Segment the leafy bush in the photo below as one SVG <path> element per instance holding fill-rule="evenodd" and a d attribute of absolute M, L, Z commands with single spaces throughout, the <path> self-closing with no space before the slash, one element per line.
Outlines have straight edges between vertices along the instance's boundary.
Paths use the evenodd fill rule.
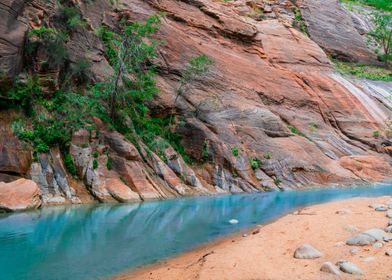
<path fill-rule="evenodd" d="M 254 158 L 250 160 L 250 164 L 253 170 L 256 170 L 260 168 L 261 166 L 261 162 L 258 158 Z"/>
<path fill-rule="evenodd" d="M 112 170 L 113 166 L 112 167 L 113 164 L 112 159 L 109 157 L 108 156 L 106 166 L 108 170 Z"/>
<path fill-rule="evenodd" d="M 288 127 L 289 129 L 292 133 L 297 135 L 300 136 L 304 137 L 305 135 L 294 126 L 290 125 Z"/>
<path fill-rule="evenodd" d="M 60 6 L 60 17 L 65 21 L 67 26 L 70 30 L 74 30 L 81 27 L 85 26 L 85 21 L 83 20 L 79 11 L 77 8 L 73 7 Z"/>
<path fill-rule="evenodd" d="M 344 75 L 352 75 L 359 78 L 363 78 L 373 80 L 392 81 L 392 71 L 381 67 L 366 65 L 357 64 L 348 62 L 344 62 L 334 61 L 335 67 L 338 72 Z"/>
<path fill-rule="evenodd" d="M 93 161 L 93 168 L 94 170 L 98 168 L 98 162 L 95 158 Z"/>
<path fill-rule="evenodd" d="M 232 148 L 232 155 L 236 157 L 239 155 L 239 149 L 237 147 L 233 147 L 235 148 Z"/>
<path fill-rule="evenodd" d="M 53 28 L 39 27 L 41 28 L 32 29 L 28 34 L 28 39 L 27 52 L 31 55 L 35 53 L 39 47 L 43 48 L 48 59 L 42 62 L 43 66 L 47 66 L 51 68 L 56 67 L 64 63 L 68 56 L 67 50 L 65 46 L 65 43 L 68 37 L 66 34 Z"/>
<path fill-rule="evenodd" d="M 70 154 L 66 154 L 64 157 L 64 164 L 67 170 L 72 176 L 76 176 L 76 169 L 72 156 Z"/>
<path fill-rule="evenodd" d="M 379 138 L 381 135 L 382 134 L 378 131 L 373 131 L 372 135 L 373 135 L 374 138 Z"/>

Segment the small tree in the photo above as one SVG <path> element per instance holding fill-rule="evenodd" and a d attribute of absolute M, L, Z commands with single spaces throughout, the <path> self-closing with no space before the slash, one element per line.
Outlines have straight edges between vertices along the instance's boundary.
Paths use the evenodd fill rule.
<path fill-rule="evenodd" d="M 109 31 L 103 27 L 99 33 L 106 47 L 108 59 L 114 70 L 114 74 L 110 80 L 104 83 L 103 87 L 106 93 L 108 100 L 108 114 L 113 122 L 116 116 L 119 111 L 131 109 L 135 111 L 142 105 L 144 101 L 149 99 L 158 91 L 156 87 L 154 79 L 155 73 L 154 68 L 150 61 L 152 58 L 156 57 L 156 47 L 157 43 L 152 39 L 152 35 L 158 31 L 160 19 L 158 15 L 148 18 L 145 23 L 135 22 L 124 27 L 120 33 L 116 33 Z"/>
<path fill-rule="evenodd" d="M 389 61 L 391 57 L 392 43 L 392 13 L 377 11 L 373 13 L 373 17 L 374 27 L 368 34 L 373 39 L 381 46 L 383 53 L 382 58 L 388 68 L 389 65 Z"/>

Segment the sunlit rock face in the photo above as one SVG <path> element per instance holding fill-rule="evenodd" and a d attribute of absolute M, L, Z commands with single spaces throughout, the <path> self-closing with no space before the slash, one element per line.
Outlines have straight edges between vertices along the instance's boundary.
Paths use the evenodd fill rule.
<path fill-rule="evenodd" d="M 53 169 L 53 160 L 48 160 L 53 170 L 61 175 L 56 177 L 65 187 L 46 187 L 39 181 L 42 176 L 36 163 L 29 170 L 31 159 L 27 158 L 27 170 L 17 171 L 11 175 L 30 177 L 40 185 L 43 194 L 50 193 L 53 201 L 59 196 L 69 203 L 95 199 L 102 201 L 133 201 L 225 192 L 251 192 L 336 184 L 351 184 L 389 179 L 392 173 L 391 143 L 374 137 L 374 131 L 384 132 L 384 121 L 391 117 L 390 103 L 386 97 L 391 88 L 390 82 L 381 84 L 349 80 L 334 73 L 332 65 L 324 51 L 333 52 L 316 36 L 324 31 L 316 29 L 317 20 L 326 16 L 324 8 L 318 12 L 314 8 L 322 2 L 314 0 L 303 1 L 301 8 L 309 29 L 310 38 L 293 27 L 293 4 L 289 1 L 273 1 L 268 5 L 261 1 L 235 1 L 231 2 L 202 0 L 188 1 L 163 0 L 159 1 L 124 0 L 119 3 L 114 11 L 105 0 L 95 0 L 93 4 L 81 3 L 80 8 L 87 25 L 81 35 L 77 31 L 66 45 L 72 51 L 75 61 L 83 54 L 82 49 L 90 49 L 87 57 L 91 62 L 95 81 L 102 80 L 112 72 L 103 54 L 103 47 L 93 31 L 102 24 L 115 25 L 118 20 L 141 21 L 160 12 L 166 12 L 156 39 L 165 42 L 159 46 L 158 58 L 154 61 L 158 71 L 157 82 L 160 92 L 150 104 L 151 114 L 156 117 L 166 117 L 174 112 L 180 120 L 177 130 L 183 137 L 181 143 L 194 164 L 188 166 L 171 147 L 165 151 L 165 160 L 152 153 L 145 153 L 145 143 L 130 143 L 125 137 L 102 126 L 101 135 L 90 135 L 80 131 L 75 133 L 69 150 L 77 168 L 78 181 L 59 169 Z M 186 92 L 176 100 L 176 93 L 181 75 L 190 59 L 201 54 L 209 56 L 214 62 L 206 75 L 196 80 Z M 21 12 L 31 29 L 48 20 L 45 13 L 51 13 L 51 2 L 33 1 Z M 343 55 L 353 61 L 372 60 L 373 55 L 359 43 L 352 52 Z M 332 19 L 324 26 L 350 32 L 344 21 L 332 24 Z M 350 18 L 340 7 L 333 5 L 337 15 Z M 264 18 L 255 17 L 253 12 L 256 8 L 264 11 Z M 336 53 L 340 55 L 347 42 L 343 38 Z M 31 17 L 32 10 L 39 18 Z M 326 42 L 333 45 L 335 38 Z M 356 46 L 357 38 L 350 41 Z M 106 166 L 111 162 L 111 170 Z"/>

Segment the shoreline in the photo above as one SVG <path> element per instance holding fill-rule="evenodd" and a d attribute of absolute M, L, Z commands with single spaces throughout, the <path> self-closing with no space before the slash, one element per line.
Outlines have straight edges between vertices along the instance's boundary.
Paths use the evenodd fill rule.
<path fill-rule="evenodd" d="M 266 280 L 301 279 L 305 280 L 324 279 L 360 279 L 383 280 L 392 279 L 392 258 L 385 255 L 386 250 L 392 249 L 392 242 L 383 242 L 383 248 L 374 248 L 370 246 L 349 246 L 345 244 L 346 239 L 370 228 L 386 228 L 388 220 L 384 212 L 378 212 L 368 206 L 374 203 L 384 203 L 392 199 L 392 195 L 380 197 L 361 197 L 335 201 L 303 207 L 264 224 L 226 236 L 197 247 L 189 251 L 158 262 L 122 273 L 110 278 L 114 280 L 143 279 L 155 280 L 164 279 L 251 279 Z M 350 260 L 364 271 L 364 276 L 353 275 L 341 272 L 340 276 L 320 271 L 321 265 L 325 262 L 335 263 L 340 259 Z M 313 260 L 298 260 L 292 257 L 295 249 L 303 243 L 309 243 L 322 252 L 324 257 Z M 352 253 L 352 249 L 359 252 Z"/>

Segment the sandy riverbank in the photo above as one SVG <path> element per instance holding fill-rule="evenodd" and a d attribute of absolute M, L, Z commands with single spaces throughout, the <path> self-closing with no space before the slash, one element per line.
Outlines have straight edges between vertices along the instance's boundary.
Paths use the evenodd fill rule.
<path fill-rule="evenodd" d="M 351 279 L 383 280 L 392 279 L 392 257 L 385 254 L 388 249 L 392 249 L 392 242 L 383 242 L 383 248 L 376 248 L 372 245 L 362 246 L 349 246 L 344 243 L 350 237 L 372 228 L 386 228 L 389 220 L 386 216 L 386 212 L 378 212 L 368 206 L 372 203 L 386 203 L 391 197 L 380 198 L 361 198 L 318 205 L 305 208 L 283 217 L 272 223 L 249 231 L 247 236 L 238 235 L 224 239 L 158 264 L 118 276 L 116 280 L 134 279 L 143 280 L 179 279 L 184 280 L 191 279 L 280 280 Z M 319 270 L 324 262 L 335 263 L 342 259 L 352 262 L 363 271 L 365 275 L 352 275 L 341 272 L 340 277 Z M 302 259 L 294 259 L 293 254 L 296 249 L 307 242 L 322 252 L 323 256 L 314 260 Z M 356 253 L 350 252 L 353 248 L 358 248 Z"/>

